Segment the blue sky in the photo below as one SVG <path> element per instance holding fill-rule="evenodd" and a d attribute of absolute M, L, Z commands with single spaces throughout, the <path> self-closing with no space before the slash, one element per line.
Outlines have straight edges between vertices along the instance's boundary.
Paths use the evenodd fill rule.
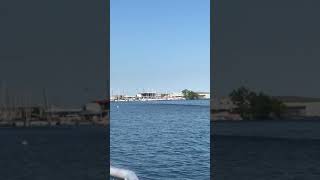
<path fill-rule="evenodd" d="M 144 90 L 171 91 L 179 91 L 186 88 L 198 91 L 209 91 L 210 87 L 210 10 L 209 4 L 211 0 L 111 0 L 111 64 L 111 80 L 111 89 L 114 94 L 119 92 L 133 95 L 138 91 Z"/>

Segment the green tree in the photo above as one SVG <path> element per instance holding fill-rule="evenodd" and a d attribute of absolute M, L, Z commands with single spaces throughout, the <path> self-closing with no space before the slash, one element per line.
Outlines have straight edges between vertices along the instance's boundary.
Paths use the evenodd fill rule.
<path fill-rule="evenodd" d="M 287 107 L 283 102 L 276 99 L 273 99 L 271 106 L 272 110 L 274 116 L 278 118 L 282 118 L 283 115 L 286 110 Z"/>
<path fill-rule="evenodd" d="M 245 119 L 246 119 L 250 118 L 251 108 L 250 110 L 251 99 L 257 95 L 255 93 L 250 91 L 249 89 L 244 87 L 241 87 L 237 89 L 232 91 L 229 95 L 230 98 L 234 105 L 236 105 L 237 108 L 234 109 L 235 112 L 240 114 L 241 117 Z"/>
<path fill-rule="evenodd" d="M 250 101 L 251 115 L 253 119 L 266 119 L 270 118 L 270 114 L 272 111 L 272 99 L 268 96 L 263 93 L 260 92 L 259 94 L 254 96 Z"/>
<path fill-rule="evenodd" d="M 185 88 L 182 92 L 182 93 L 185 99 L 186 98 L 188 100 L 194 100 L 199 99 L 199 94 L 196 93 L 190 90 L 186 89 Z"/>
<path fill-rule="evenodd" d="M 280 101 L 267 95 L 262 92 L 258 93 L 258 94 L 252 91 L 245 87 L 241 87 L 237 89 L 232 91 L 229 95 L 230 98 L 233 103 L 237 107 L 233 110 L 241 115 L 240 116 L 244 119 L 268 119 L 273 117 L 280 118 L 281 118 L 283 114 L 285 111 L 286 107 L 283 102 Z"/>

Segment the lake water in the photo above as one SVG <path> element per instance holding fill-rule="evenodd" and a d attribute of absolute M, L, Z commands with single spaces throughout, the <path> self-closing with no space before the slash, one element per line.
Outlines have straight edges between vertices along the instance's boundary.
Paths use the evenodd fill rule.
<path fill-rule="evenodd" d="M 216 123 L 211 132 L 214 133 L 211 138 L 214 139 L 214 144 L 211 144 L 213 151 L 213 157 L 212 166 L 214 170 L 214 178 L 226 180 L 271 180 L 320 180 L 320 157 L 319 153 L 320 149 L 320 120 L 278 120 L 280 121 L 269 120 L 265 121 L 243 121 L 239 122 L 223 121 Z"/>
<path fill-rule="evenodd" d="M 107 146 L 107 130 L 103 127 L 95 127 L 86 126 L 82 127 L 52 127 L 30 128 L 0 128 L 0 141 L 1 145 L 0 152 L 0 179 L 7 180 L 68 180 L 72 179 L 83 180 L 100 180 L 106 178 L 106 170 L 108 170 L 107 161 L 108 157 Z"/>
<path fill-rule="evenodd" d="M 202 100 L 200 101 L 168 101 L 146 102 L 115 102 L 111 103 L 110 149 L 111 164 L 117 167 L 129 169 L 135 171 L 138 176 L 141 180 L 161 180 L 168 179 L 173 180 L 204 179 L 202 180 L 210 179 L 210 132 L 209 109 L 209 100 Z"/>

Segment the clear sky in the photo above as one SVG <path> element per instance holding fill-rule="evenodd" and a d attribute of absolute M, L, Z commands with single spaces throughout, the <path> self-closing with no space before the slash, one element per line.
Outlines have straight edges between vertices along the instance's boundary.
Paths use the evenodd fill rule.
<path fill-rule="evenodd" d="M 111 77 L 110 81 L 111 85 L 111 93 L 115 94 L 121 92 L 121 93 L 132 94 L 142 90 L 173 91 L 180 91 L 185 88 L 197 91 L 209 91 L 210 87 L 210 0 L 111 0 L 111 65 L 110 69 Z"/>

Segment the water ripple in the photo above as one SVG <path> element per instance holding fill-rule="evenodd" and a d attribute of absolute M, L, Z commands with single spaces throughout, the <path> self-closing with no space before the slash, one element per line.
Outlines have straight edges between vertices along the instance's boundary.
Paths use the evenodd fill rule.
<path fill-rule="evenodd" d="M 190 179 L 210 179 L 210 164 L 209 160 L 210 154 L 209 147 L 210 143 L 209 106 L 204 104 L 209 104 L 209 102 L 192 101 L 196 104 L 187 101 L 183 104 L 166 104 L 165 102 L 157 103 L 111 103 L 111 130 L 110 134 L 111 150 L 111 160 L 114 165 L 119 167 L 128 168 L 136 172 L 140 178 L 144 180 L 183 179 L 187 180 Z"/>

